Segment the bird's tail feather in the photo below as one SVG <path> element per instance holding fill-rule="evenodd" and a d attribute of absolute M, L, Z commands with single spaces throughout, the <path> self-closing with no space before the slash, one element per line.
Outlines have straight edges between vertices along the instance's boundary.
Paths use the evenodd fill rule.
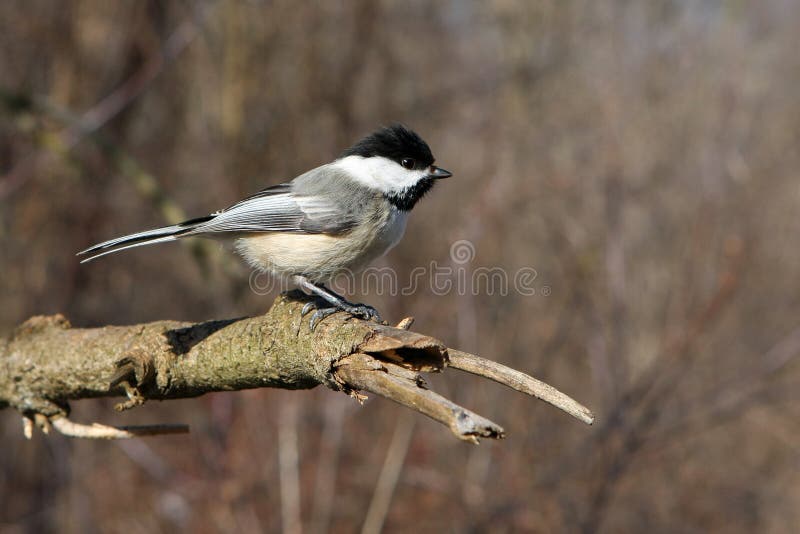
<path fill-rule="evenodd" d="M 191 220 L 175 225 L 158 228 L 119 237 L 97 244 L 78 253 L 77 256 L 92 254 L 81 260 L 82 264 L 105 255 L 136 247 L 176 240 L 194 230 L 202 224 L 214 218 L 214 215 Z"/>

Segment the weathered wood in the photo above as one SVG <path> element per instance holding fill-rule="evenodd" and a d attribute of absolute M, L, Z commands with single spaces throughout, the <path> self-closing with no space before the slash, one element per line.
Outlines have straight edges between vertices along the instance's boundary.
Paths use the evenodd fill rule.
<path fill-rule="evenodd" d="M 356 319 L 342 313 L 331 316 L 312 331 L 300 311 L 308 297 L 296 292 L 279 297 L 264 316 L 196 323 L 164 321 L 128 326 L 109 326 L 97 328 L 73 328 L 62 315 L 33 317 L 21 325 L 7 340 L 0 340 L 0 407 L 16 408 L 26 419 L 26 433 L 34 423 L 45 431 L 52 425 L 58 430 L 72 436 L 118 438 L 157 433 L 155 429 L 145 428 L 114 431 L 113 427 L 82 425 L 68 421 L 69 401 L 84 398 L 126 395 L 128 400 L 116 406 L 119 410 L 135 407 L 150 399 L 162 400 L 192 397 L 215 391 L 229 391 L 260 387 L 306 389 L 322 385 L 357 396 L 362 389 L 395 400 L 448 426 L 461 439 L 475 440 L 479 437 L 503 438 L 501 427 L 426 389 L 419 372 L 441 372 L 449 365 L 448 349 L 441 341 L 407 330 L 411 320 L 405 320 L 396 328 Z M 489 362 L 481 373 L 481 358 L 466 359 L 457 352 L 462 369 L 502 382 L 513 377 L 512 388 L 541 397 L 540 389 L 520 388 L 519 383 L 540 383 L 526 375 Z M 555 404 L 589 423 L 592 416 L 584 407 L 547 385 L 557 395 Z M 163 432 L 176 432 L 176 427 L 164 427 Z"/>

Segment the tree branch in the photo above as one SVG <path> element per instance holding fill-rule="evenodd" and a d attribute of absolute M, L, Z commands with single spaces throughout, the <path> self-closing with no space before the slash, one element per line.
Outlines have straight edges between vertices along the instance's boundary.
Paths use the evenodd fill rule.
<path fill-rule="evenodd" d="M 125 395 L 127 400 L 115 406 L 117 410 L 130 409 L 152 399 L 161 400 L 192 397 L 215 391 L 229 391 L 260 387 L 307 389 L 321 384 L 363 400 L 362 390 L 391 399 L 447 426 L 458 438 L 475 442 L 481 437 L 502 438 L 505 431 L 498 425 L 427 389 L 421 372 L 443 372 L 448 366 L 483 376 L 542 399 L 591 425 L 593 418 L 590 411 L 557 390 L 522 373 L 490 361 L 452 349 L 432 337 L 408 331 L 412 321 L 406 318 L 396 328 L 359 320 L 342 313 L 329 317 L 312 332 L 300 310 L 310 297 L 296 291 L 278 298 L 264 316 L 190 324 L 173 321 L 160 321 L 146 324 L 82 329 L 72 327 L 62 315 L 34 317 L 22 324 L 7 340 L 0 339 L 0 408 L 11 407 L 22 413 L 27 437 L 35 425 L 47 432 L 51 426 L 64 434 L 77 437 L 115 439 L 154 434 L 187 431 L 181 425 L 117 428 L 100 425 L 83 425 L 70 421 L 68 400 Z"/>

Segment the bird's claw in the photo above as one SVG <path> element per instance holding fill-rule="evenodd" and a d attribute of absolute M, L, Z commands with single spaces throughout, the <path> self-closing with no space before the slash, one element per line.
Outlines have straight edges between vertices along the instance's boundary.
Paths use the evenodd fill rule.
<path fill-rule="evenodd" d="M 324 307 L 318 307 L 318 301 L 310 301 L 305 304 L 301 310 L 301 316 L 306 316 L 312 309 L 315 310 L 310 319 L 309 326 L 312 331 L 325 319 L 331 315 L 341 311 L 345 312 L 354 317 L 369 321 L 374 321 L 379 323 L 383 323 L 380 314 L 374 307 L 363 304 L 350 304 L 342 308 L 334 306 Z"/>
<path fill-rule="evenodd" d="M 326 308 L 317 308 L 314 313 L 313 313 L 309 323 L 309 327 L 311 331 L 315 330 L 319 323 L 328 317 L 342 310 L 338 308 L 334 307 L 328 307 Z"/>
<path fill-rule="evenodd" d="M 316 304 L 313 300 L 308 302 L 303 306 L 303 307 L 301 311 L 301 316 L 304 317 L 313 309 L 316 309 Z"/>
<path fill-rule="evenodd" d="M 372 306 L 364 304 L 356 304 L 348 307 L 347 311 L 349 314 L 367 321 L 374 321 L 379 323 L 383 322 L 379 312 Z"/>

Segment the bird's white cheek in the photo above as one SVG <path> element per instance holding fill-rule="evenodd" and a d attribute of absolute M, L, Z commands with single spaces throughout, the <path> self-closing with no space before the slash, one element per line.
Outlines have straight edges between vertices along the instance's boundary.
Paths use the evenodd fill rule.
<path fill-rule="evenodd" d="M 365 158 L 358 156 L 348 156 L 337 161 L 333 164 L 347 172 L 360 183 L 373 189 L 378 189 L 384 192 L 400 192 L 414 185 L 427 174 L 422 170 L 408 170 L 397 163 L 387 158 L 379 157 Z"/>

